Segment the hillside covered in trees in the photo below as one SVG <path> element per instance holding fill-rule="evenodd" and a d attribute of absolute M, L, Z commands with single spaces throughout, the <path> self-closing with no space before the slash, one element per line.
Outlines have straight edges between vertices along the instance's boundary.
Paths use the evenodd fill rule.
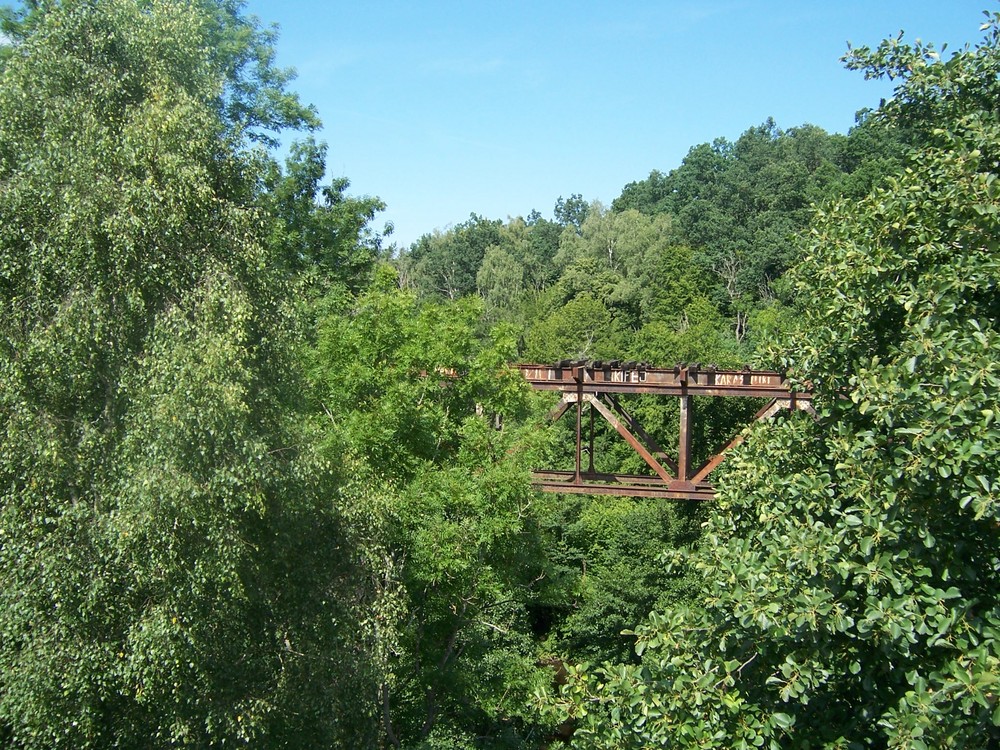
<path fill-rule="evenodd" d="M 993 748 L 1000 745 L 1000 255 L 1000 14 L 988 14 L 981 44 L 944 56 L 928 45 L 896 39 L 848 52 L 847 67 L 897 82 L 895 95 L 844 134 L 766 121 L 739 136 L 693 146 L 677 169 L 636 177 L 608 207 L 575 194 L 556 201 L 553 212 L 499 220 L 476 215 L 400 249 L 372 228 L 383 202 L 350 194 L 347 178 L 325 183 L 327 148 L 310 135 L 320 121 L 273 62 L 275 38 L 233 0 L 61 0 L 0 11 L 0 744 L 16 748 L 194 747 L 501 748 Z M 570 358 L 778 368 L 814 389 L 817 418 L 794 412 L 756 426 L 716 473 L 717 499 L 707 504 L 545 494 L 531 488 L 531 468 L 566 464 L 567 426 L 543 427 L 553 400 L 532 392 L 509 363 Z M 743 430 L 755 406 L 706 403 L 694 451 L 703 453 Z M 644 466 L 611 429 L 597 430 L 601 470 L 636 473 Z M 675 406 L 634 397 L 626 404 L 655 433 L 671 434 L 680 419 Z M 277 156 L 282 133 L 299 134 L 284 159 Z"/>

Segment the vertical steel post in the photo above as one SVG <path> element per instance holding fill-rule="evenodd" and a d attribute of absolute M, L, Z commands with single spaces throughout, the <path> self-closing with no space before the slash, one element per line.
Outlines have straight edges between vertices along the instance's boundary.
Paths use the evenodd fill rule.
<path fill-rule="evenodd" d="M 582 483 L 581 467 L 582 459 L 582 420 L 583 398 L 583 367 L 575 369 L 574 375 L 577 382 L 576 436 L 576 441 L 575 474 L 574 481 L 578 484 Z"/>
<path fill-rule="evenodd" d="M 679 396 L 680 404 L 679 442 L 678 451 L 678 480 L 682 482 L 688 482 L 690 477 L 690 432 L 691 404 L 689 395 Z"/>
<path fill-rule="evenodd" d="M 588 473 L 593 474 L 595 470 L 594 465 L 594 408 L 591 406 L 589 410 L 589 417 L 590 421 L 589 430 L 589 448 Z"/>

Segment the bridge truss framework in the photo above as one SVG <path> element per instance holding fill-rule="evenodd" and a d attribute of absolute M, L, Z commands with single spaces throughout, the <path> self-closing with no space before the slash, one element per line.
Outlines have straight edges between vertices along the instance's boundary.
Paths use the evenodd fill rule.
<path fill-rule="evenodd" d="M 802 410 L 814 413 L 809 392 L 795 391 L 784 376 L 777 372 L 746 369 L 726 370 L 694 364 L 678 365 L 672 368 L 655 368 L 637 363 L 564 361 L 552 366 L 527 364 L 517 366 L 533 389 L 562 393 L 560 404 L 549 416 L 554 422 L 575 406 L 575 467 L 573 471 L 535 471 L 533 485 L 544 491 L 565 493 L 618 495 L 686 500 L 708 500 L 714 498 L 714 488 L 707 477 L 723 460 L 727 451 L 743 441 L 740 433 L 696 468 L 691 463 L 692 396 L 766 398 L 768 403 L 756 413 L 754 421 L 765 420 L 781 410 Z M 676 458 L 667 454 L 622 405 L 618 397 L 622 394 L 647 394 L 678 398 L 680 414 Z M 653 475 L 612 474 L 594 471 L 594 413 L 604 418 L 648 465 Z M 583 415 L 585 407 L 590 411 L 588 446 L 584 447 L 585 432 Z"/>

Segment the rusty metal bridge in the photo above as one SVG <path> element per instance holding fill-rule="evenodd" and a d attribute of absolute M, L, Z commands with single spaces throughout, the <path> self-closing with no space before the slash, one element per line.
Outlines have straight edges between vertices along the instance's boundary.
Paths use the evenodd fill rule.
<path fill-rule="evenodd" d="M 692 397 L 762 398 L 768 401 L 757 413 L 753 420 L 767 419 L 781 410 L 803 410 L 812 412 L 811 393 L 794 390 L 782 373 L 747 369 L 728 370 L 697 364 L 679 364 L 672 368 L 656 368 L 638 362 L 602 361 L 563 361 L 553 365 L 522 364 L 516 366 L 534 389 L 561 392 L 561 403 L 549 416 L 554 422 L 575 406 L 575 467 L 573 471 L 534 471 L 534 485 L 544 491 L 565 493 L 618 495 L 686 500 L 705 500 L 714 498 L 714 488 L 707 477 L 723 461 L 726 452 L 743 440 L 738 434 L 696 468 L 691 463 Z M 679 398 L 679 427 L 675 457 L 668 455 L 618 400 L 621 394 L 643 394 Z M 645 462 L 653 474 L 645 475 L 600 473 L 594 470 L 594 413 L 607 421 Z M 584 409 L 589 410 L 588 445 L 584 447 Z M 584 453 L 588 458 L 586 467 L 583 462 Z"/>

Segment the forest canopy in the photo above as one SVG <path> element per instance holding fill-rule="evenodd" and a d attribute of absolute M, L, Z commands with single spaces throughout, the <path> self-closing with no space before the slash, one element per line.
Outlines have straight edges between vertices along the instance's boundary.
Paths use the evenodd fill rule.
<path fill-rule="evenodd" d="M 897 39 L 847 52 L 848 68 L 896 82 L 895 95 L 844 134 L 765 121 L 736 138 L 694 145 L 678 167 L 629 182 L 609 207 L 578 194 L 558 198 L 551 213 L 497 220 L 476 215 L 400 249 L 372 225 L 385 203 L 327 175 L 328 147 L 313 137 L 319 115 L 293 93 L 291 73 L 274 66 L 276 37 L 235 0 L 64 0 L 3 9 L 0 25 L 0 743 L 15 748 L 194 747 L 575 748 L 994 748 L 1000 741 L 1000 446 L 996 394 L 1000 389 L 1000 186 L 1000 14 L 987 14 L 982 43 L 945 56 L 928 44 Z M 797 411 L 747 429 L 747 409 L 705 404 L 697 451 L 744 436 L 714 476 L 716 499 L 700 505 L 637 498 L 540 493 L 531 486 L 531 468 L 566 464 L 569 426 L 544 427 L 553 400 L 530 391 L 513 362 L 612 358 L 778 368 L 814 391 L 816 418 Z M 592 447 L 604 472 L 641 472 L 641 460 L 606 426 Z M 680 418 L 675 406 L 633 396 L 625 405 L 655 434 L 673 434 Z"/>

